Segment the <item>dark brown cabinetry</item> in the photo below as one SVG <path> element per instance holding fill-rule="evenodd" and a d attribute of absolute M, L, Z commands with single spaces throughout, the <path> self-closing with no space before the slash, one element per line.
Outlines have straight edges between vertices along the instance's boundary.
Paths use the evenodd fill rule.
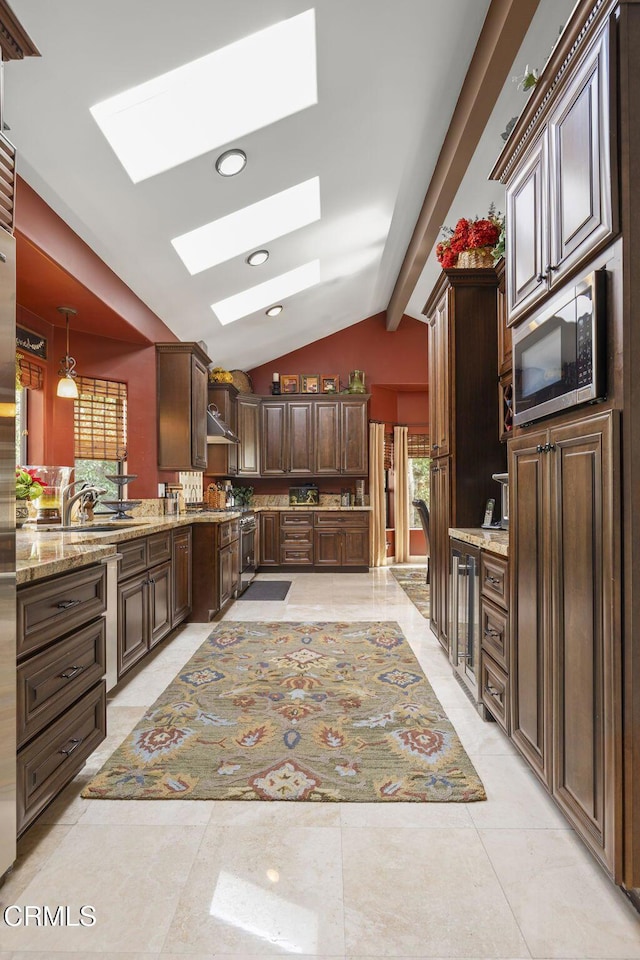
<path fill-rule="evenodd" d="M 610 146 L 615 127 L 610 77 L 611 51 L 610 23 L 606 19 L 572 67 L 568 78 L 547 109 L 544 123 L 540 122 L 517 166 L 517 171 L 507 180 L 507 289 L 509 322 L 514 323 L 591 257 L 617 231 L 616 152 Z"/>
<path fill-rule="evenodd" d="M 118 680 L 171 631 L 173 623 L 172 608 L 173 580 L 172 555 L 172 531 L 168 531 L 120 544 L 118 549 L 121 556 L 118 565 Z"/>
<path fill-rule="evenodd" d="M 480 573 L 480 639 L 481 643 L 480 662 L 480 693 L 482 701 L 488 711 L 506 732 L 510 733 L 510 664 L 509 641 L 509 584 L 508 561 L 502 557 L 483 550 L 481 554 Z"/>
<path fill-rule="evenodd" d="M 261 476 L 267 476 L 365 476 L 368 471 L 368 444 L 367 397 L 326 399 L 314 396 L 307 399 L 263 398 L 261 413 Z"/>
<path fill-rule="evenodd" d="M 280 564 L 285 565 L 314 566 L 313 538 L 313 513 L 292 511 L 280 513 Z"/>
<path fill-rule="evenodd" d="M 17 593 L 17 746 L 17 828 L 20 835 L 82 767 L 87 757 L 106 736 L 106 686 L 103 678 L 106 670 L 104 611 L 106 607 L 106 568 L 100 565 L 76 571 L 20 588 Z"/>
<path fill-rule="evenodd" d="M 193 592 L 191 621 L 200 622 L 207 622 L 215 617 L 236 595 L 239 585 L 239 520 L 234 518 L 220 523 L 196 523 L 193 528 L 193 551 L 197 561 L 193 566 Z"/>
<path fill-rule="evenodd" d="M 499 441 L 498 408 L 496 401 L 497 329 L 497 297 L 498 277 L 494 269 L 454 270 L 443 271 L 424 310 L 429 322 L 430 430 L 432 460 L 430 502 L 431 526 L 431 625 L 444 648 L 448 650 L 447 627 L 448 603 L 449 527 L 476 527 L 483 516 L 486 500 L 496 493 L 492 473 L 505 471 L 505 452 Z"/>
<path fill-rule="evenodd" d="M 259 517 L 260 532 L 259 539 L 260 550 L 259 561 L 261 566 L 272 566 L 280 564 L 280 517 L 279 512 L 260 512 Z"/>
<path fill-rule="evenodd" d="M 236 400 L 237 422 L 237 434 L 239 439 L 237 471 L 238 476 L 249 477 L 255 477 L 260 476 L 260 412 L 261 398 L 251 395 L 239 394 Z"/>
<path fill-rule="evenodd" d="M 619 568 L 614 529 L 618 509 L 614 480 L 615 452 L 617 448 L 617 413 L 609 412 L 522 436 L 510 444 L 512 559 L 511 724 L 514 741 L 551 792 L 572 824 L 610 872 L 616 869 L 619 776 L 621 704 L 614 691 L 621 690 L 619 653 L 614 631 L 614 586 Z"/>
<path fill-rule="evenodd" d="M 156 343 L 157 359 L 158 469 L 172 471 L 205 470 L 207 466 L 206 415 L 209 358 L 197 343 L 177 343 Z"/>
<path fill-rule="evenodd" d="M 369 514 L 364 512 L 317 512 L 314 518 L 314 562 L 317 567 L 350 567 L 369 568 Z"/>
<path fill-rule="evenodd" d="M 226 477 L 234 477 L 238 472 L 238 444 L 223 443 L 207 443 L 207 456 L 206 475 Z M 208 391 L 208 402 L 216 407 L 221 417 L 234 433 L 237 433 L 237 402 L 238 390 L 230 383 L 209 384 Z"/>
<path fill-rule="evenodd" d="M 319 511 L 290 510 L 264 512 L 260 513 L 260 566 L 294 566 L 320 569 L 330 567 L 369 569 L 369 515 L 367 511 L 356 511 L 323 510 Z"/>
<path fill-rule="evenodd" d="M 172 530 L 172 627 L 176 627 L 190 614 L 192 605 L 192 531 L 190 527 L 176 529 Z"/>

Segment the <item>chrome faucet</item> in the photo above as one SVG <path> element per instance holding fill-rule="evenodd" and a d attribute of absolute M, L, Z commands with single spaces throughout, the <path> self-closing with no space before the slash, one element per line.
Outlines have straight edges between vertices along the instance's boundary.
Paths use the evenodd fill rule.
<path fill-rule="evenodd" d="M 87 485 L 87 482 L 79 479 L 72 482 L 63 488 L 61 495 L 62 513 L 62 526 L 69 526 L 71 522 L 71 511 L 74 504 L 78 501 L 83 502 L 87 500 L 91 500 L 95 503 L 98 497 L 107 491 L 92 485 Z M 74 493 L 70 492 L 79 482 L 83 484 L 82 488 Z"/>

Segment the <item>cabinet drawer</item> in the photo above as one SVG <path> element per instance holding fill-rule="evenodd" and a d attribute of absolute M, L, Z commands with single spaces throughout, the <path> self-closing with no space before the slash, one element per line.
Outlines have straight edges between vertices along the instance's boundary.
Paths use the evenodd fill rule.
<path fill-rule="evenodd" d="M 313 528 L 308 528 L 294 529 L 288 528 L 281 528 L 280 536 L 281 546 L 288 545 L 293 546 L 306 545 L 311 546 L 313 543 Z"/>
<path fill-rule="evenodd" d="M 491 599 L 505 609 L 508 609 L 508 565 L 507 560 L 493 554 L 482 551 L 481 556 L 481 589 L 482 595 Z"/>
<path fill-rule="evenodd" d="M 82 767 L 86 759 L 106 737 L 106 686 L 103 680 L 87 693 L 57 721 L 46 729 L 17 755 L 17 826 L 19 835 L 75 775 Z"/>
<path fill-rule="evenodd" d="M 485 651 L 481 649 L 481 675 L 480 682 L 482 703 L 507 734 L 509 734 L 509 681 L 507 676 Z"/>
<path fill-rule="evenodd" d="M 226 521 L 219 525 L 218 534 L 218 543 L 219 547 L 223 547 L 239 538 L 239 523 L 238 519 L 231 520 Z"/>
<path fill-rule="evenodd" d="M 316 528 L 321 528 L 326 526 L 339 527 L 345 526 L 358 527 L 365 527 L 368 523 L 368 513 L 362 512 L 327 511 L 315 513 L 315 524 Z"/>
<path fill-rule="evenodd" d="M 100 616 L 106 610 L 106 566 L 99 565 L 65 574 L 47 581 L 22 588 L 17 592 L 17 654 L 18 658 L 37 649 Z"/>
<path fill-rule="evenodd" d="M 23 662 L 17 669 L 17 734 L 19 747 L 51 722 L 85 692 L 101 679 L 106 671 L 105 646 L 105 620 L 101 616 L 97 621 L 73 633 L 61 641 Z"/>
<path fill-rule="evenodd" d="M 118 544 L 118 552 L 120 555 L 118 562 L 118 580 L 123 580 L 147 569 L 148 565 L 147 554 L 147 538 L 143 538 L 125 542 Z"/>
<path fill-rule="evenodd" d="M 501 668 L 508 674 L 509 670 L 508 658 L 509 638 L 508 615 L 506 611 L 498 607 L 483 597 L 481 601 L 481 644 Z"/>
<path fill-rule="evenodd" d="M 281 529 L 287 529 L 293 527 L 309 527 L 313 526 L 313 513 L 309 512 L 283 512 L 280 516 L 280 523 Z"/>
<path fill-rule="evenodd" d="M 280 557 L 281 564 L 313 565 L 313 546 L 304 544 L 300 545 L 281 544 Z"/>
<path fill-rule="evenodd" d="M 147 539 L 147 565 L 151 567 L 157 564 L 171 560 L 172 555 L 171 542 L 171 530 L 149 536 Z"/>

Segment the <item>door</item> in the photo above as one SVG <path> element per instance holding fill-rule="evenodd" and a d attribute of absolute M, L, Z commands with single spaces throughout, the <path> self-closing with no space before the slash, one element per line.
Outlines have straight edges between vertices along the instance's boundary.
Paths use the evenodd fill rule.
<path fill-rule="evenodd" d="M 341 427 L 342 473 L 346 475 L 354 475 L 365 476 L 368 471 L 368 438 L 367 401 L 359 400 L 346 400 L 341 402 Z"/>
<path fill-rule="evenodd" d="M 552 670 L 554 679 L 553 792 L 562 809 L 610 872 L 614 870 L 616 806 L 615 786 L 620 769 L 621 704 L 613 691 L 622 689 L 619 660 L 614 644 L 614 585 L 618 566 L 614 550 L 614 521 L 613 452 L 617 444 L 612 412 L 550 431 L 551 515 L 551 553 L 554 565 L 551 608 Z"/>
<path fill-rule="evenodd" d="M 510 441 L 510 563 L 512 567 L 510 608 L 512 612 L 511 653 L 511 722 L 512 738 L 543 782 L 549 784 L 551 701 L 548 640 L 549 633 L 548 574 L 550 560 L 546 532 L 548 524 L 548 456 L 544 451 L 548 438 L 544 431 Z"/>
<path fill-rule="evenodd" d="M 288 470 L 286 415 L 287 401 L 268 401 L 261 404 L 261 476 L 275 476 L 284 475 Z"/>
<path fill-rule="evenodd" d="M 226 604 L 231 600 L 234 592 L 233 559 L 232 543 L 219 550 L 219 573 L 220 609 L 223 609 Z"/>
<path fill-rule="evenodd" d="M 171 608 L 172 588 L 172 566 L 170 561 L 153 568 L 148 572 L 149 626 L 149 649 L 162 640 L 170 631 L 172 627 L 172 612 Z"/>
<path fill-rule="evenodd" d="M 311 401 L 291 401 L 287 403 L 288 425 L 288 469 L 291 474 L 306 476 L 314 474 L 314 439 L 312 405 Z"/>
<path fill-rule="evenodd" d="M 545 132 L 534 144 L 514 179 L 507 185 L 506 196 L 506 247 L 507 293 L 509 324 L 529 309 L 548 292 L 547 271 L 549 260 L 547 241 L 548 196 L 547 175 L 547 140 Z"/>
<path fill-rule="evenodd" d="M 265 512 L 259 514 L 260 532 L 260 557 L 259 562 L 261 566 L 278 565 L 280 561 L 280 514 L 276 512 L 270 513 Z"/>
<path fill-rule="evenodd" d="M 185 619 L 191 611 L 192 605 L 192 557 L 191 544 L 192 538 L 191 527 L 185 530 L 174 531 L 172 548 L 173 576 L 172 625 L 174 628 Z"/>
<path fill-rule="evenodd" d="M 147 571 L 118 585 L 118 679 L 148 652 L 148 619 L 149 613 Z"/>
<path fill-rule="evenodd" d="M 354 528 L 346 527 L 343 531 L 342 556 L 342 564 L 345 566 L 369 566 L 369 530 L 368 526 L 364 530 L 362 527 Z"/>
<path fill-rule="evenodd" d="M 236 401 L 238 435 L 240 442 L 238 450 L 238 476 L 260 476 L 260 446 L 259 429 L 260 401 L 239 396 Z"/>
<path fill-rule="evenodd" d="M 341 562 L 342 551 L 341 547 L 342 531 L 338 529 L 314 529 L 314 562 L 316 566 L 339 566 Z"/>
<path fill-rule="evenodd" d="M 191 395 L 192 413 L 191 434 L 192 456 L 193 469 L 207 469 L 206 415 L 208 380 L 208 370 L 197 357 L 191 356 Z"/>
<path fill-rule="evenodd" d="M 330 401 L 315 401 L 314 406 L 315 448 L 315 474 L 319 476 L 324 475 L 339 475 L 341 468 L 341 431 L 340 402 L 336 400 Z"/>
<path fill-rule="evenodd" d="M 587 55 L 564 92 L 549 123 L 551 228 L 551 268 L 550 281 L 552 285 L 563 283 L 568 271 L 614 232 L 611 189 L 613 172 L 611 168 L 612 154 L 609 137 L 611 127 L 609 83 L 609 28 L 607 23 L 598 41 Z"/>
<path fill-rule="evenodd" d="M 480 643 L 479 638 L 480 620 L 479 583 L 480 551 L 460 541 L 452 539 L 450 543 L 449 582 L 449 617 L 448 621 L 449 655 L 454 669 L 470 690 L 476 703 L 480 700 L 477 674 L 479 666 Z"/>

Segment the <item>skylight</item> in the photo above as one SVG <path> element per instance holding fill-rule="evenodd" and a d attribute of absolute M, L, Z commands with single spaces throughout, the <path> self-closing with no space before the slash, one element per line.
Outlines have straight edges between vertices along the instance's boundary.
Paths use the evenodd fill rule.
<path fill-rule="evenodd" d="M 320 197 L 319 178 L 315 177 L 180 236 L 171 241 L 189 272 L 193 275 L 320 219 Z"/>
<path fill-rule="evenodd" d="M 269 306 L 319 283 L 320 279 L 320 264 L 318 259 L 295 269 L 211 305 L 211 307 L 221 324 L 225 325 L 256 311 Z"/>
<path fill-rule="evenodd" d="M 310 9 L 301 14 L 276 24 L 101 102 L 91 108 L 91 113 L 133 182 L 137 182 L 167 170 L 317 103 L 315 11 Z"/>

